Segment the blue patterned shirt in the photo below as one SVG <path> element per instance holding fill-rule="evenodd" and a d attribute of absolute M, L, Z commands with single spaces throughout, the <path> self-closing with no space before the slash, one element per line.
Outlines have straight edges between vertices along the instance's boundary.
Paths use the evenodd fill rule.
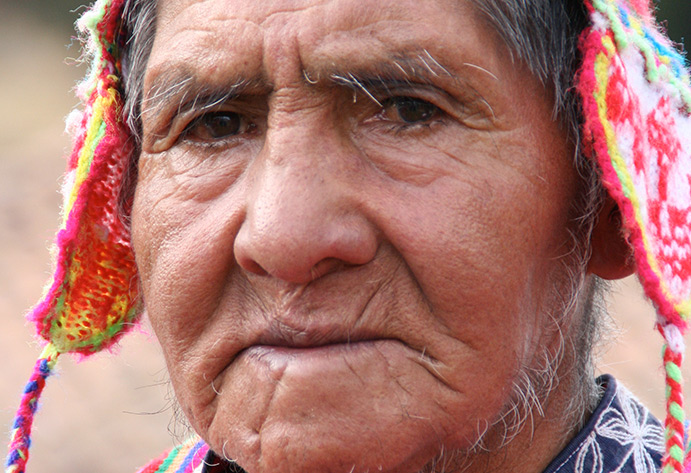
<path fill-rule="evenodd" d="M 659 471 L 664 449 L 663 428 L 657 419 L 624 387 L 619 384 L 609 375 L 597 379 L 599 383 L 605 387 L 605 392 L 598 406 L 585 426 L 550 464 L 544 473 L 655 473 Z"/>

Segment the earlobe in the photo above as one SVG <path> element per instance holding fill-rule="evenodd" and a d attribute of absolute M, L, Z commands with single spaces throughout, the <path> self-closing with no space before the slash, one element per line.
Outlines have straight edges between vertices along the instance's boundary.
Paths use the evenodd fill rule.
<path fill-rule="evenodd" d="M 635 262 L 632 249 L 623 231 L 622 217 L 618 207 L 612 198 L 608 195 L 599 215 L 591 236 L 591 254 L 587 268 L 587 272 L 608 280 L 620 279 L 630 275 L 635 271 Z"/>

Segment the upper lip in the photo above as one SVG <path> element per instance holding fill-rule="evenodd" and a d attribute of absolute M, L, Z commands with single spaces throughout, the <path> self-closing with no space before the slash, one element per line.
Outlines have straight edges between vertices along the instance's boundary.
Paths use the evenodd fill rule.
<path fill-rule="evenodd" d="M 274 318 L 266 329 L 262 331 L 254 341 L 253 345 L 263 345 L 302 348 L 307 348 L 344 343 L 350 343 L 385 338 L 361 329 L 348 329 L 339 324 L 331 323 L 327 324 L 317 323 L 296 327 Z"/>

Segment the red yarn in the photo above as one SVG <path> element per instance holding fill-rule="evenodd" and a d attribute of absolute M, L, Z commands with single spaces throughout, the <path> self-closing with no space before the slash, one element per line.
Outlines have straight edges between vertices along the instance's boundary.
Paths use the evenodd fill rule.
<path fill-rule="evenodd" d="M 675 446 L 684 451 L 684 427 L 682 423 L 670 414 L 670 406 L 674 403 L 678 404 L 680 408 L 683 408 L 682 386 L 673 378 L 666 374 L 666 381 L 669 391 L 669 396 L 667 400 L 667 414 L 665 420 L 665 425 L 667 429 L 668 435 L 666 439 L 666 452 L 669 452 L 671 448 Z M 682 364 L 682 354 L 673 352 L 667 345 L 664 352 L 664 364 L 671 363 L 678 367 Z M 663 461 L 663 472 L 665 466 L 670 465 L 676 471 L 682 472 L 682 464 L 667 454 Z"/>

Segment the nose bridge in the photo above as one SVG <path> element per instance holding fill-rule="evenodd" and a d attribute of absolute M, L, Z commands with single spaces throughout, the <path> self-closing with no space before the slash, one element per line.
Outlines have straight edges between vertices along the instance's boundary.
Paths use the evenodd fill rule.
<path fill-rule="evenodd" d="M 344 149 L 336 143 L 335 131 L 322 131 L 318 124 L 323 124 L 326 119 L 315 111 L 303 110 L 298 112 L 290 113 L 273 114 L 263 149 L 259 161 L 261 169 L 255 190 L 258 193 L 256 203 L 257 218 L 271 218 L 277 224 L 295 223 L 295 218 L 299 218 L 302 224 L 293 226 L 292 231 L 303 231 L 332 214 L 338 213 L 338 208 L 344 206 L 349 198 L 349 174 L 345 169 L 345 164 L 348 158 Z"/>
<path fill-rule="evenodd" d="M 275 230 L 281 229 L 297 238 L 302 233 L 313 231 L 313 226 L 321 226 L 324 233 L 324 225 L 332 214 L 338 213 L 337 209 L 347 198 L 346 185 L 333 178 L 336 173 L 329 158 L 319 159 L 324 155 L 323 150 L 298 143 L 277 139 L 283 143 L 268 143 L 259 175 L 254 187 L 254 200 L 248 212 L 254 224 L 271 224 Z M 347 177 L 341 174 L 341 179 Z"/>
<path fill-rule="evenodd" d="M 259 274 L 268 274 L 291 282 L 304 283 L 333 270 L 343 264 L 364 264 L 373 257 L 377 247 L 376 237 L 365 216 L 360 214 L 356 203 L 358 190 L 351 185 L 351 176 L 347 169 L 347 152 L 335 136 L 319 133 L 315 127 L 310 127 L 307 120 L 299 124 L 277 126 L 268 132 L 262 151 L 255 162 L 246 215 L 235 242 L 236 261 L 246 270 Z"/>

